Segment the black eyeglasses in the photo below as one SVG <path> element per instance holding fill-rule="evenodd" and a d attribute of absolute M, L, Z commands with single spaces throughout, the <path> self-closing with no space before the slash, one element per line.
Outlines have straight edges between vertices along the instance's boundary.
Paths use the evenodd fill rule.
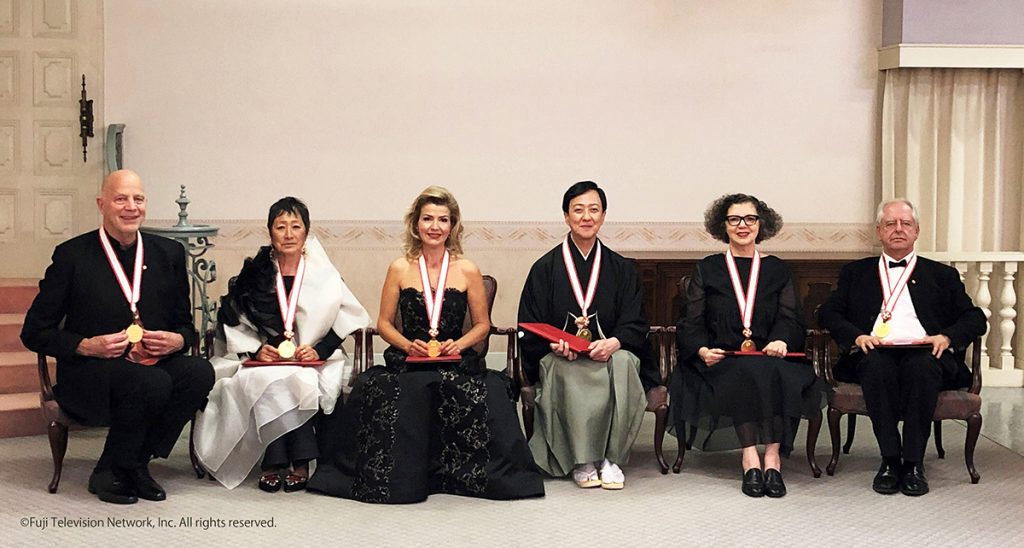
<path fill-rule="evenodd" d="M 740 222 L 744 222 L 747 226 L 751 226 L 756 225 L 759 221 L 759 216 L 755 215 L 749 215 L 743 216 L 731 215 L 726 217 L 726 223 L 730 226 L 739 226 Z"/>

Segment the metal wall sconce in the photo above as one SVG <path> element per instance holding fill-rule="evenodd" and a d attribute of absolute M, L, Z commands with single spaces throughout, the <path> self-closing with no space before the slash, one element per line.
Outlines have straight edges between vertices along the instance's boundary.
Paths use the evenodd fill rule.
<path fill-rule="evenodd" d="M 87 152 L 88 138 L 94 137 L 94 127 L 93 100 L 87 99 L 86 82 L 86 77 L 83 73 L 82 78 L 82 86 L 81 97 L 79 102 L 80 110 L 80 137 L 82 141 L 83 157 L 83 162 L 87 162 Z"/>

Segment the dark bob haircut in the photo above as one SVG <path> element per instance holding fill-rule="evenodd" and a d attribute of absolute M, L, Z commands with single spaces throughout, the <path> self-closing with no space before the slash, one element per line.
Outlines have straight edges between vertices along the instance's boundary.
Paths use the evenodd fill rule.
<path fill-rule="evenodd" d="M 760 243 L 775 236 L 783 228 L 783 220 L 781 216 L 764 202 L 751 195 L 743 194 L 729 194 L 719 198 L 709 206 L 705 213 L 705 230 L 717 240 L 728 243 L 729 237 L 726 228 L 726 221 L 727 213 L 730 207 L 737 204 L 750 203 L 754 205 L 759 217 L 759 228 L 755 243 Z"/>
<path fill-rule="evenodd" d="M 300 200 L 294 197 L 289 196 L 280 199 L 271 206 L 268 213 L 267 226 L 268 230 L 271 230 L 275 219 L 286 212 L 300 217 L 308 233 L 310 226 L 310 220 L 307 206 Z"/>
<path fill-rule="evenodd" d="M 575 198 L 590 191 L 597 191 L 601 202 L 602 211 L 607 211 L 607 201 L 605 193 L 597 184 L 592 181 L 581 181 L 571 186 L 564 194 L 562 204 L 562 211 L 567 214 L 569 211 L 569 204 Z"/>

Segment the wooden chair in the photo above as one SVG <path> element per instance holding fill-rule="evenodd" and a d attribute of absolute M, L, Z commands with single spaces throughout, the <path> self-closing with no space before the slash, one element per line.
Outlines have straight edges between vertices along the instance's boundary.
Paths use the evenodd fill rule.
<path fill-rule="evenodd" d="M 965 462 L 972 484 L 977 484 L 981 477 L 974 465 L 974 453 L 982 422 L 980 390 L 982 386 L 981 367 L 981 337 L 973 340 L 971 364 L 972 382 L 970 388 L 940 391 L 933 419 L 935 444 L 939 459 L 946 457 L 942 444 L 941 421 L 949 419 L 966 421 L 968 425 L 965 446 Z M 823 379 L 834 387 L 828 410 L 828 424 L 832 447 L 832 457 L 826 468 L 828 475 L 833 476 L 839 460 L 840 436 L 840 420 L 843 414 L 848 414 L 847 440 L 842 452 L 848 454 L 854 438 L 856 415 L 868 415 L 862 390 L 859 384 L 840 382 L 835 379 L 832 371 L 834 347 L 828 340 L 822 346 L 823 355 L 821 374 Z"/>
<path fill-rule="evenodd" d="M 47 424 L 48 435 L 54 467 L 54 474 L 48 486 L 49 493 L 57 493 L 62 473 L 63 462 L 66 452 L 70 427 L 83 426 L 64 412 L 55 398 L 46 355 L 38 352 L 37 357 L 38 374 L 40 383 L 40 409 L 44 420 Z M 193 436 L 195 422 L 194 418 L 190 423 L 189 444 L 189 454 L 192 467 L 198 478 L 205 477 L 205 471 L 199 462 L 195 452 Z M 205 335 L 208 343 L 207 348 L 212 348 L 212 330 Z"/>
<path fill-rule="evenodd" d="M 356 376 L 373 365 L 374 355 L 374 348 L 373 337 L 380 334 L 375 327 L 368 327 L 356 333 L 354 343 L 355 345 L 353 371 L 349 381 L 350 386 L 354 384 Z M 492 324 L 488 336 L 482 341 L 472 347 L 482 359 L 487 357 L 491 336 L 504 336 L 507 340 L 506 363 L 507 371 L 511 372 L 516 348 L 516 332 L 515 328 L 497 327 Z M 483 281 L 489 316 L 492 312 L 497 290 L 497 280 L 492 276 L 483 274 Z M 401 332 L 402 320 L 400 311 L 396 311 L 395 326 Z M 472 318 L 467 311 L 464 326 L 464 331 L 469 329 L 472 325 Z"/>
<path fill-rule="evenodd" d="M 804 351 L 808 356 L 816 374 L 820 376 L 821 362 L 825 356 L 823 341 L 828 342 L 828 335 L 824 330 L 808 329 L 806 334 Z M 821 475 L 821 470 L 816 461 L 815 449 L 822 422 L 822 415 L 819 411 L 817 415 L 808 418 L 808 428 L 806 442 L 806 457 L 813 476 L 818 479 Z M 686 449 L 692 449 L 697 431 L 697 427 L 692 424 L 684 441 L 685 423 L 676 433 L 679 444 L 679 450 L 677 458 L 673 466 L 673 473 L 680 472 Z M 680 294 L 685 297 L 691 280 L 691 276 L 682 276 L 678 282 Z M 678 358 L 673 357 L 673 366 Z M 685 314 L 685 304 L 682 313 Z"/>
<path fill-rule="evenodd" d="M 646 392 L 647 405 L 645 411 L 655 414 L 654 449 L 661 474 L 667 474 L 669 466 L 663 455 L 663 442 L 666 429 L 668 413 L 668 390 L 667 386 L 668 376 L 675 362 L 675 327 L 651 326 L 648 335 L 648 343 L 654 345 L 658 362 L 661 381 L 659 385 Z M 525 433 L 528 440 L 532 437 L 535 412 L 536 388 L 529 380 L 522 365 L 521 358 L 517 353 L 514 369 L 514 378 L 520 383 L 520 394 Z"/>

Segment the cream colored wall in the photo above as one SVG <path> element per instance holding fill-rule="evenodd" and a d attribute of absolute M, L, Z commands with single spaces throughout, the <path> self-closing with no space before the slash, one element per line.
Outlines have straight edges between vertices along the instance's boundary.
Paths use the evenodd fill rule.
<path fill-rule="evenodd" d="M 311 1 L 239 0 L 156 2 L 106 0 L 106 119 L 126 124 L 126 165 L 141 172 L 149 185 L 151 224 L 173 224 L 178 184 L 188 184 L 192 216 L 223 226 L 212 253 L 221 276 L 211 293 L 222 294 L 228 279 L 264 240 L 262 219 L 269 204 L 282 195 L 295 194 L 309 202 L 316 229 L 354 292 L 376 318 L 380 286 L 388 262 L 399 254 L 396 223 L 415 194 L 427 184 L 443 184 L 455 191 L 470 227 L 466 254 L 500 281 L 494 323 L 514 324 L 519 294 L 530 264 L 562 235 L 560 197 L 569 183 L 593 178 L 608 190 L 610 206 L 604 239 L 626 255 L 701 256 L 719 247 L 699 229 L 704 207 L 720 193 L 754 192 L 784 214 L 789 228 L 773 245 L 787 253 L 860 253 L 871 248 L 870 232 L 863 224 L 873 213 L 877 175 L 877 51 L 881 30 L 880 0 L 783 2 L 650 0 L 641 2 L 602 0 L 501 2 L 396 0 Z"/>
<path fill-rule="evenodd" d="M 783 2 L 649 0 L 635 3 L 619 0 L 484 2 L 469 1 L 379 0 L 240 0 L 151 2 L 105 0 L 106 120 L 126 123 L 125 160 L 148 180 L 152 218 L 173 218 L 178 183 L 189 184 L 193 215 L 200 218 L 259 219 L 270 202 L 288 192 L 307 199 L 318 219 L 396 220 L 417 190 L 432 182 L 449 186 L 460 199 L 467 219 L 479 221 L 558 221 L 560 195 L 568 183 L 596 179 L 610 191 L 612 219 L 627 222 L 698 220 L 709 200 L 727 191 L 750 191 L 775 204 L 790 222 L 860 222 L 871 215 L 876 182 L 877 108 L 875 53 L 881 34 L 880 0 Z"/>

